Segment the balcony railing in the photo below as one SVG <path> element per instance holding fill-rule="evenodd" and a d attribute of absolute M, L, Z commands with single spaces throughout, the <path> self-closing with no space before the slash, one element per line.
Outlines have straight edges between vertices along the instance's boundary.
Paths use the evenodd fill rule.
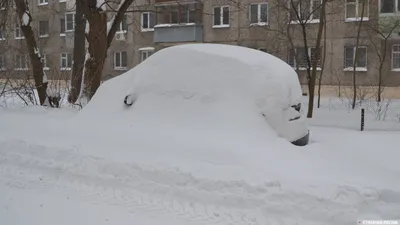
<path fill-rule="evenodd" d="M 191 23 L 184 24 L 159 24 L 154 27 L 154 43 L 164 43 L 185 42 L 203 42 L 203 26 L 199 24 Z"/>

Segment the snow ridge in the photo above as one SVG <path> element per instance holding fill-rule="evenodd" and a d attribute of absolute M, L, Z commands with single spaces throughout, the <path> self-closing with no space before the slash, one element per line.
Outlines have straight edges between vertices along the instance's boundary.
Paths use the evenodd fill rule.
<path fill-rule="evenodd" d="M 356 206 L 349 204 L 350 200 L 357 203 L 358 209 L 368 203 L 370 211 L 376 210 L 380 204 L 395 204 L 400 206 L 400 192 L 373 190 L 367 193 L 363 193 L 354 188 L 345 186 L 339 187 L 336 194 L 330 199 L 322 199 L 303 193 L 288 192 L 282 189 L 279 183 L 273 182 L 260 186 L 252 186 L 242 182 L 227 182 L 196 178 L 189 174 L 176 170 L 161 171 L 147 166 L 128 163 L 123 164 L 97 157 L 79 154 L 79 149 L 52 149 L 39 145 L 31 145 L 22 141 L 9 141 L 1 143 L 0 156 L 0 184 L 4 183 L 8 186 L 14 186 L 44 190 L 51 189 L 59 189 L 80 194 L 88 201 L 94 203 L 99 202 L 125 209 L 182 217 L 198 223 L 215 224 L 326 224 L 328 215 L 333 224 L 346 224 L 355 219 L 352 210 Z M 395 217 L 398 212 L 389 211 L 385 214 Z"/>

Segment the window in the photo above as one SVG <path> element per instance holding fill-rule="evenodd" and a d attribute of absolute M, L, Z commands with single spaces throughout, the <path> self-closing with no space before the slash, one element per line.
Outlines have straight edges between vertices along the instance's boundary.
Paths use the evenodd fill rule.
<path fill-rule="evenodd" d="M 39 5 L 47 5 L 48 4 L 48 0 L 39 0 Z"/>
<path fill-rule="evenodd" d="M 400 71 L 400 45 L 393 45 L 392 48 L 392 70 L 395 70 Z"/>
<path fill-rule="evenodd" d="M 121 22 L 118 27 L 117 32 L 118 33 L 126 33 L 127 31 L 127 17 L 128 16 L 124 15 Z"/>
<path fill-rule="evenodd" d="M 23 39 L 24 37 L 23 33 L 20 26 L 19 22 L 17 20 L 15 27 L 15 39 Z"/>
<path fill-rule="evenodd" d="M 309 56 L 311 64 L 312 66 L 313 62 L 317 61 L 317 69 L 321 69 L 321 54 L 322 56 L 321 50 L 319 56 L 316 55 L 316 48 L 312 47 L 314 48 L 308 48 L 307 52 L 306 50 L 305 52 L 305 48 L 299 48 L 293 49 L 289 51 L 288 60 L 288 64 L 292 66 L 293 68 L 297 68 L 297 66 L 300 70 L 304 70 L 308 68 L 308 58 Z M 297 62 L 296 57 L 296 55 L 298 60 Z M 308 53 L 308 57 L 307 56 Z"/>
<path fill-rule="evenodd" d="M 223 6 L 221 7 L 216 7 L 214 8 L 213 19 L 213 27 L 229 27 L 230 21 L 230 15 L 229 6 Z"/>
<path fill-rule="evenodd" d="M 383 13 L 393 13 L 400 12 L 400 0 L 380 0 L 380 12 Z"/>
<path fill-rule="evenodd" d="M 261 4 L 251 4 L 250 7 L 250 23 L 253 24 L 267 24 L 268 20 L 268 5 L 267 3 L 263 3 Z"/>
<path fill-rule="evenodd" d="M 49 30 L 49 22 L 47 21 L 39 21 L 39 36 L 42 37 L 48 37 L 49 35 L 48 36 Z"/>
<path fill-rule="evenodd" d="M 115 52 L 114 55 L 114 69 L 117 70 L 125 70 L 127 66 L 127 52 L 125 51 L 121 51 L 123 52 Z"/>
<path fill-rule="evenodd" d="M 60 69 L 63 70 L 71 70 L 72 62 L 72 54 L 68 53 L 63 53 L 61 54 L 60 63 Z"/>
<path fill-rule="evenodd" d="M 16 55 L 15 58 L 15 70 L 28 70 L 28 62 L 29 64 L 28 57 L 30 55 Z"/>
<path fill-rule="evenodd" d="M 2 55 L 0 55 L 0 71 L 2 71 L 6 70 L 6 64 L 5 57 Z"/>
<path fill-rule="evenodd" d="M 66 13 L 64 17 L 60 19 L 61 24 L 61 32 L 62 34 L 66 32 L 70 32 L 74 30 L 75 22 L 75 13 Z"/>
<path fill-rule="evenodd" d="M 365 46 L 359 46 L 357 50 L 357 57 L 356 70 L 361 71 L 366 71 L 367 67 L 367 47 Z M 344 66 L 345 70 L 353 71 L 353 65 L 355 61 L 356 47 L 354 46 L 347 46 L 345 47 Z"/>
<path fill-rule="evenodd" d="M 368 0 L 346 0 L 346 19 L 355 19 L 359 20 L 363 13 L 363 20 L 367 20 L 369 12 L 368 11 Z M 364 13 L 363 10 L 363 5 L 364 7 Z"/>
<path fill-rule="evenodd" d="M 196 13 L 195 6 L 192 4 L 179 4 L 181 5 L 157 7 L 159 12 L 157 15 L 159 23 L 164 24 L 179 24 L 196 23 Z"/>
<path fill-rule="evenodd" d="M 152 55 L 153 51 L 147 50 L 143 51 L 141 51 L 141 60 L 142 62 Z"/>
<path fill-rule="evenodd" d="M 141 14 L 141 27 L 142 31 L 152 31 L 154 29 L 155 23 L 155 14 L 150 12 L 145 12 Z"/>
<path fill-rule="evenodd" d="M 299 21 L 299 17 L 302 22 L 308 21 L 313 22 L 319 22 L 320 16 L 321 0 L 308 0 L 304 1 L 298 0 L 292 0 L 294 1 L 289 1 L 290 15 L 290 20 L 293 21 Z"/>

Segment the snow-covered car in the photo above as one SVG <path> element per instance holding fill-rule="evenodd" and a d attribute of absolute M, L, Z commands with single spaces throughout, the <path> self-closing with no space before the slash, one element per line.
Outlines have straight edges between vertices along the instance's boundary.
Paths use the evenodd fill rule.
<path fill-rule="evenodd" d="M 203 111 L 193 116 L 198 118 L 203 116 L 218 115 L 218 119 L 212 120 L 213 126 L 217 123 L 224 124 L 236 124 L 238 129 L 249 124 L 244 121 L 254 116 L 264 118 L 264 125 L 269 126 L 281 137 L 285 138 L 292 143 L 299 146 L 307 145 L 309 138 L 309 131 L 306 125 L 301 106 L 302 92 L 297 74 L 287 63 L 276 57 L 267 53 L 244 47 L 220 44 L 184 44 L 163 49 L 157 52 L 127 73 L 133 75 L 128 85 L 131 87 L 126 94 L 124 100 L 125 105 L 129 106 L 134 105 L 143 95 L 164 96 L 163 104 L 170 99 L 180 98 L 188 102 L 180 104 L 171 100 L 176 113 L 180 110 L 182 114 L 191 113 L 195 110 Z M 147 101 L 155 101 L 155 98 L 147 98 Z M 177 124 L 180 119 L 176 118 Z"/>

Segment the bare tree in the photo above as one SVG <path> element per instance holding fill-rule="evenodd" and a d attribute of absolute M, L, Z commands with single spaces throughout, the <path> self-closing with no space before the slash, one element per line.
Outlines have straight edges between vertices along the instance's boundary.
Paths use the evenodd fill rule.
<path fill-rule="evenodd" d="M 353 64 L 353 94 L 352 109 L 354 109 L 356 104 L 357 96 L 357 83 L 356 76 L 357 72 L 356 68 L 358 63 L 358 50 L 360 42 L 361 28 L 362 28 L 363 20 L 365 12 L 366 4 L 367 0 L 363 0 L 362 6 L 361 17 L 361 18 L 358 24 L 356 40 L 355 52 Z"/>
<path fill-rule="evenodd" d="M 322 0 L 321 4 L 315 7 L 311 10 L 309 10 L 309 13 L 303 11 L 302 9 L 310 7 L 303 1 L 289 0 L 289 12 L 293 13 L 296 18 L 297 18 L 299 26 L 301 27 L 301 31 L 304 47 L 304 52 L 305 58 L 307 65 L 306 72 L 307 70 L 307 81 L 309 92 L 309 103 L 307 115 L 308 118 L 312 118 L 313 114 L 315 88 L 317 72 L 317 68 L 318 60 L 312 60 L 310 55 L 308 51 L 309 47 L 309 38 L 307 34 L 308 29 L 308 25 L 311 17 L 314 13 L 319 12 L 320 18 L 316 40 L 315 51 L 315 58 L 319 59 L 321 55 L 321 41 L 325 23 L 324 21 L 325 17 L 326 6 L 327 0 Z"/>
<path fill-rule="evenodd" d="M 111 6 L 112 2 L 96 0 L 82 0 L 81 3 L 83 14 L 88 23 L 88 31 L 86 35 L 86 39 L 89 44 L 84 65 L 84 70 L 81 77 L 84 79 L 84 91 L 88 99 L 91 99 L 100 85 L 104 63 L 107 56 L 107 51 L 111 44 L 119 25 L 121 22 L 125 13 L 134 0 L 121 0 L 121 1 L 117 9 L 115 9 Z M 107 23 L 107 13 L 106 6 L 110 7 L 114 13 L 111 22 Z M 75 98 L 70 97 L 71 102 L 74 102 Z M 77 89 L 77 84 L 74 89 Z"/>
<path fill-rule="evenodd" d="M 387 60 L 387 55 L 388 41 L 392 36 L 395 31 L 400 25 L 400 19 L 394 17 L 389 21 L 385 25 L 381 24 L 382 28 L 377 28 L 373 26 L 368 26 L 369 30 L 368 34 L 370 39 L 370 42 L 374 49 L 376 55 L 378 59 L 378 87 L 376 99 L 378 103 L 382 101 L 383 85 L 383 81 L 384 67 Z"/>
<path fill-rule="evenodd" d="M 40 105 L 44 104 L 47 97 L 47 78 L 44 77 L 43 68 L 43 64 L 42 64 L 40 52 L 37 46 L 34 33 L 31 25 L 32 21 L 32 17 L 29 10 L 29 5 L 27 1 L 23 0 L 15 0 L 16 9 L 23 34 L 24 34 L 28 50 L 33 71 L 33 75 L 35 83 L 36 88 L 39 96 Z"/>

